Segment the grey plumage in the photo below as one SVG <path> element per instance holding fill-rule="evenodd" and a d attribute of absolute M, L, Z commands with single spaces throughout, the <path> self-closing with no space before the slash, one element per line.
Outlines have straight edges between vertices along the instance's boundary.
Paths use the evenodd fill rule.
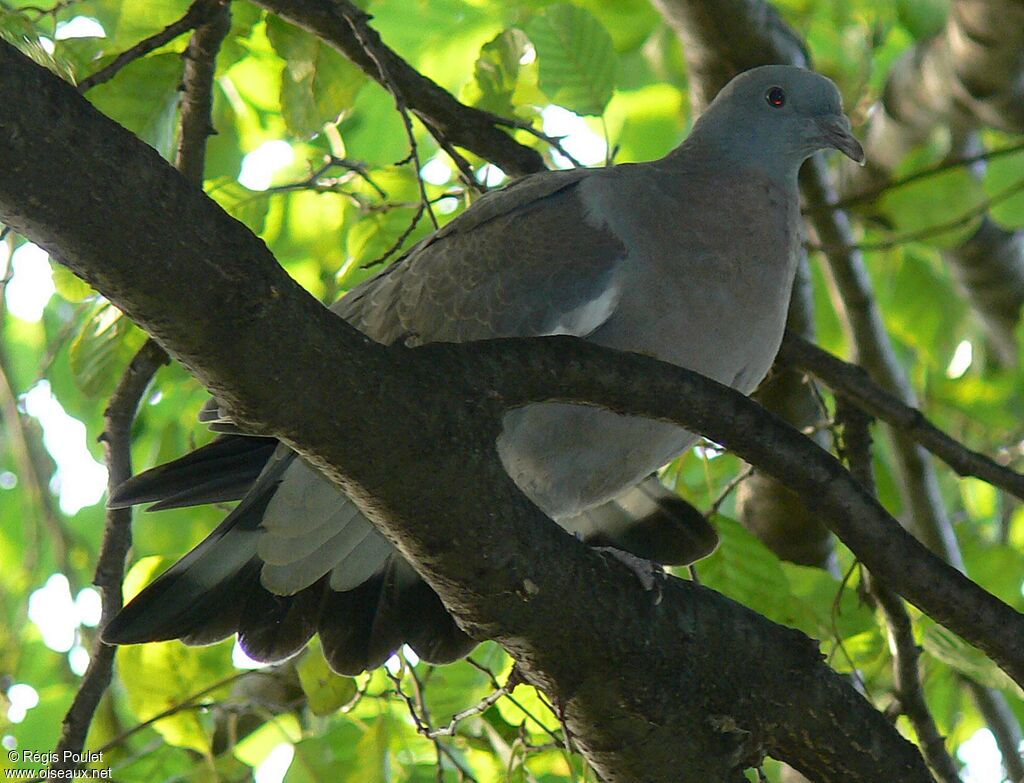
<path fill-rule="evenodd" d="M 829 145 L 860 158 L 834 85 L 822 76 L 786 66 L 768 66 L 743 74 L 724 89 L 679 148 L 658 162 L 535 174 L 487 196 L 383 272 L 350 292 L 331 309 L 378 342 L 466 341 L 493 337 L 571 334 L 614 348 L 643 352 L 688 367 L 748 393 L 763 379 L 779 346 L 800 243 L 796 173 L 803 159 Z M 202 643 L 236 632 L 250 655 L 267 661 L 293 654 L 317 631 L 332 667 L 348 673 L 377 665 L 403 641 L 428 660 L 445 661 L 465 654 L 473 644 L 457 627 L 434 594 L 343 494 L 282 444 L 231 433 L 187 457 L 132 480 L 111 502 L 118 506 L 159 499 L 164 507 L 242 497 L 242 502 L 207 539 L 136 598 L 105 630 L 104 638 L 117 644 L 172 638 Z M 663 563 L 687 563 L 714 548 L 714 533 L 697 512 L 647 477 L 696 439 L 682 428 L 583 406 L 544 402 L 507 413 L 497 447 L 504 466 L 523 492 L 563 527 L 594 543 L 616 546 Z M 230 432 L 233 426 L 213 404 L 202 418 Z M 771 89 L 785 91 L 781 105 L 768 97 Z"/>

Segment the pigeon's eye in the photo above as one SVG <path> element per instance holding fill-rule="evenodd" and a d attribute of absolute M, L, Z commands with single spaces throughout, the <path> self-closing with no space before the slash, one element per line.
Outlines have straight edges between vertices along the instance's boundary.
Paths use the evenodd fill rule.
<path fill-rule="evenodd" d="M 770 87 L 765 96 L 766 100 L 772 107 L 779 108 L 785 104 L 786 100 L 785 92 L 780 86 Z"/>

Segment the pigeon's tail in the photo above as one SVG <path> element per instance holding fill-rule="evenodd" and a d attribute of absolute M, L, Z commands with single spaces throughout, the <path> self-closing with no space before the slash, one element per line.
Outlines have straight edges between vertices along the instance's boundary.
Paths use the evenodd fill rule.
<path fill-rule="evenodd" d="M 718 534 L 699 510 L 662 485 L 657 477 L 653 475 L 609 501 L 571 518 L 558 520 L 560 524 L 593 546 L 609 546 L 664 565 L 687 565 L 711 554 L 718 545 Z"/>
<path fill-rule="evenodd" d="M 153 468 L 131 478 L 120 485 L 108 501 L 108 508 L 121 508 L 158 501 L 147 510 L 152 511 L 211 503 L 238 500 L 244 497 L 258 477 L 279 443 L 273 438 L 226 435 L 176 460 Z"/>
<path fill-rule="evenodd" d="M 241 442 L 255 439 L 229 436 L 182 459 L 136 478 L 128 489 L 119 489 L 114 500 L 120 506 L 160 499 L 162 507 L 193 504 L 189 499 L 211 493 L 217 466 L 232 469 L 236 484 L 229 496 L 223 482 L 221 500 L 248 491 L 243 501 L 204 541 L 135 597 L 104 629 L 103 640 L 117 645 L 177 639 L 189 644 L 209 644 L 237 633 L 241 647 L 250 657 L 263 662 L 278 662 L 300 651 L 314 634 L 319 633 L 326 658 L 338 673 L 353 674 L 380 666 L 402 643 L 408 643 L 422 660 L 435 663 L 450 662 L 466 655 L 476 643 L 460 630 L 434 593 L 369 524 L 350 501 L 291 455 L 272 459 L 261 447 Z M 294 497 L 280 497 L 282 476 L 291 470 L 294 483 L 311 493 L 296 507 Z M 319 506 L 330 506 L 330 513 L 322 514 Z"/>

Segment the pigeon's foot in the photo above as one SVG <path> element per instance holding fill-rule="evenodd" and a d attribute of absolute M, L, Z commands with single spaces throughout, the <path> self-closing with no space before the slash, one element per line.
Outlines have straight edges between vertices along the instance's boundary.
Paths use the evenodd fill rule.
<path fill-rule="evenodd" d="M 658 563 L 639 557 L 628 552 L 614 547 L 594 547 L 595 551 L 608 555 L 627 567 L 636 577 L 646 592 L 655 592 L 655 604 L 660 604 L 662 596 L 662 584 L 667 577 L 663 567 Z"/>

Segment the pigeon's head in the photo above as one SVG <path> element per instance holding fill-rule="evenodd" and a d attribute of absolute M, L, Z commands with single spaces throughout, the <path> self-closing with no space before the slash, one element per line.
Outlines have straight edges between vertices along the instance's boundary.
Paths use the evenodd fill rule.
<path fill-rule="evenodd" d="M 862 165 L 864 161 L 864 150 L 851 131 L 849 119 L 843 114 L 841 95 L 832 80 L 815 72 L 791 66 L 771 65 L 752 69 L 737 76 L 719 93 L 695 126 L 694 133 L 735 160 L 747 160 L 760 167 L 793 175 L 804 160 L 819 150 L 835 148 Z"/>

